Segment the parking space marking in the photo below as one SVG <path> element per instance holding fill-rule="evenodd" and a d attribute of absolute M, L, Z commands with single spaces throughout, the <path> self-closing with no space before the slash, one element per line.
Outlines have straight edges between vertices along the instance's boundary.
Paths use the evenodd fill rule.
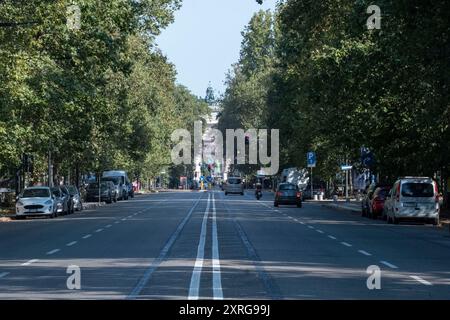
<path fill-rule="evenodd" d="M 73 241 L 65 245 L 69 247 L 74 245 L 78 242 L 77 241 Z"/>
<path fill-rule="evenodd" d="M 98 233 L 103 231 L 103 229 L 101 228 L 98 229 L 94 232 Z"/>
<path fill-rule="evenodd" d="M 373 255 L 363 250 L 358 250 L 358 252 L 362 254 L 368 256 L 370 256 Z"/>
<path fill-rule="evenodd" d="M 8 272 L 2 272 L 4 273 L 0 273 L 0 279 L 5 277 L 11 273 Z"/>
<path fill-rule="evenodd" d="M 425 280 L 418 276 L 410 276 L 410 277 L 419 282 L 423 284 L 428 286 L 432 286 L 433 285 L 429 282 Z"/>
<path fill-rule="evenodd" d="M 348 247 L 352 247 L 352 245 L 346 242 L 341 242 L 341 244 Z"/>
<path fill-rule="evenodd" d="M 60 251 L 60 249 L 55 249 L 53 250 L 52 250 L 46 253 L 46 255 L 52 255 Z"/>
<path fill-rule="evenodd" d="M 321 234 L 323 234 L 325 233 L 321 230 L 317 229 L 316 231 Z"/>
<path fill-rule="evenodd" d="M 397 266 L 390 263 L 386 261 L 381 261 L 379 262 L 393 269 L 398 269 L 398 268 Z"/>
<path fill-rule="evenodd" d="M 20 265 L 23 266 L 28 266 L 39 261 L 39 259 L 34 259 L 30 260 Z"/>
<path fill-rule="evenodd" d="M 81 238 L 86 239 L 87 239 L 91 237 L 93 235 L 89 234 L 87 235 L 86 235 Z"/>

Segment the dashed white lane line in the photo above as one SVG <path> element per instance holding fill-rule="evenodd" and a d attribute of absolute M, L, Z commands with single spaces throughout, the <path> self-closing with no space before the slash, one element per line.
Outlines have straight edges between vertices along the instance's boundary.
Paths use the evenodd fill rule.
<path fill-rule="evenodd" d="M 94 232 L 98 233 L 103 231 L 105 229 L 100 228 L 98 229 Z"/>
<path fill-rule="evenodd" d="M 305 225 L 305 223 L 300 221 L 300 224 Z"/>
<path fill-rule="evenodd" d="M 73 241 L 65 245 L 69 247 L 74 245 L 78 242 L 77 241 Z"/>
<path fill-rule="evenodd" d="M 111 228 L 113 226 L 110 224 L 108 225 L 106 225 L 105 228 Z"/>
<path fill-rule="evenodd" d="M 86 239 L 87 239 L 91 237 L 93 235 L 89 234 L 87 235 L 86 235 L 81 238 Z"/>
<path fill-rule="evenodd" d="M 0 273 L 0 279 L 5 277 L 11 273 L 8 272 L 2 272 L 4 273 Z"/>
<path fill-rule="evenodd" d="M 308 226 L 309 229 L 316 229 L 312 226 Z"/>
<path fill-rule="evenodd" d="M 126 221 L 126 218 L 122 218 L 124 219 L 121 219 L 121 221 Z"/>
<path fill-rule="evenodd" d="M 333 240 L 336 240 L 337 238 L 331 235 L 328 235 L 328 239 L 329 238 Z"/>
<path fill-rule="evenodd" d="M 323 234 L 325 233 L 321 230 L 319 230 L 317 229 L 316 231 L 321 234 Z"/>
<path fill-rule="evenodd" d="M 409 276 L 413 279 L 425 285 L 429 286 L 433 285 L 431 283 L 425 280 L 418 276 Z"/>
<path fill-rule="evenodd" d="M 28 266 L 39 261 L 39 259 L 34 259 L 30 260 L 20 265 L 23 266 Z"/>
<path fill-rule="evenodd" d="M 341 244 L 348 247 L 352 247 L 352 245 L 346 242 L 341 242 Z"/>
<path fill-rule="evenodd" d="M 366 256 L 370 256 L 373 255 L 363 250 L 358 250 L 358 252 Z"/>
<path fill-rule="evenodd" d="M 46 253 L 46 255 L 52 255 L 60 251 L 60 249 L 55 249 L 53 250 L 52 250 Z"/>
<path fill-rule="evenodd" d="M 394 269 L 398 269 L 398 268 L 397 266 L 386 261 L 381 261 L 379 262 L 389 267 L 390 268 Z"/>
<path fill-rule="evenodd" d="M 118 224 L 120 223 L 120 221 L 116 221 L 113 223 Z"/>

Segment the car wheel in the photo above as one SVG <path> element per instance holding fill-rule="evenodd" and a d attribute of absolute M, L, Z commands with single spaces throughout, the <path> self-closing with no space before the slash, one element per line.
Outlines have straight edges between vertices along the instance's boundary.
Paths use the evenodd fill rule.
<path fill-rule="evenodd" d="M 302 208 L 302 203 L 300 202 L 301 203 L 297 203 L 297 207 L 300 208 Z"/>
<path fill-rule="evenodd" d="M 439 222 L 439 218 L 436 218 L 432 220 L 432 225 L 435 226 L 439 225 L 440 221 Z"/>
<path fill-rule="evenodd" d="M 241 196 L 244 196 L 244 192 L 241 192 Z"/>
<path fill-rule="evenodd" d="M 274 202 L 274 207 L 279 207 L 279 204 L 276 202 Z"/>

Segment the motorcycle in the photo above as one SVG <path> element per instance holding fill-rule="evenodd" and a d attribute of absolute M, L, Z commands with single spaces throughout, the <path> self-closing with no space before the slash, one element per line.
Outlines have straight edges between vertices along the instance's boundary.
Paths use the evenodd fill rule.
<path fill-rule="evenodd" d="M 257 190 L 256 193 L 256 197 L 258 201 L 262 196 L 262 191 L 261 190 Z"/>

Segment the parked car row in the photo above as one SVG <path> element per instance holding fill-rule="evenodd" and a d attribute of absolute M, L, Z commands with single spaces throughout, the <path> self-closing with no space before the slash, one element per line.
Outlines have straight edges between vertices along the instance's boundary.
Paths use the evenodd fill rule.
<path fill-rule="evenodd" d="M 372 184 L 365 190 L 365 196 L 361 202 L 362 208 L 362 215 L 374 219 L 381 217 L 389 223 L 397 224 L 402 221 L 420 221 L 437 225 L 439 224 L 439 217 L 441 202 L 437 184 L 433 179 L 426 177 L 401 177 L 392 185 Z"/>
<path fill-rule="evenodd" d="M 16 219 L 22 219 L 31 216 L 46 216 L 50 218 L 55 218 L 56 216 L 69 214 L 83 210 L 83 206 L 80 194 L 76 186 L 61 186 L 53 187 L 39 186 L 26 188 L 17 198 L 16 205 Z"/>

